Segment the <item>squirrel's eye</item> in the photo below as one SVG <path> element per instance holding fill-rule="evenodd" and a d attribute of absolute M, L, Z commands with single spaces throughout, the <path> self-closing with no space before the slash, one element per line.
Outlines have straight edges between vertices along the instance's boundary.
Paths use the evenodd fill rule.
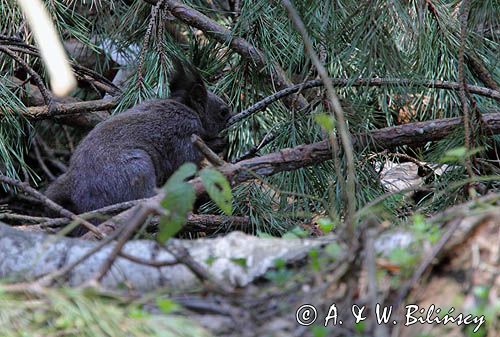
<path fill-rule="evenodd" d="M 223 107 L 222 109 L 221 107 L 220 114 L 223 117 L 225 117 L 229 115 L 229 109 L 227 107 Z"/>

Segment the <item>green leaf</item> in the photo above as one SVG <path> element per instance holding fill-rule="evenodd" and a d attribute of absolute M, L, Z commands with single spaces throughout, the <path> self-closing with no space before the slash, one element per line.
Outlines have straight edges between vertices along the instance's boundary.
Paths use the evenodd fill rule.
<path fill-rule="evenodd" d="M 145 311 L 138 307 L 134 307 L 129 311 L 128 316 L 132 318 L 139 319 L 147 317 L 149 314 Z"/>
<path fill-rule="evenodd" d="M 271 270 L 267 271 L 264 275 L 265 278 L 279 285 L 283 285 L 293 276 L 293 272 L 284 268 L 280 268 L 282 269 L 275 270 Z"/>
<path fill-rule="evenodd" d="M 418 213 L 413 216 L 413 227 L 417 232 L 421 233 L 425 233 L 429 228 L 429 224 L 427 224 L 423 215 L 419 213 Z"/>
<path fill-rule="evenodd" d="M 486 300 L 488 298 L 489 294 L 489 288 L 485 286 L 477 286 L 473 288 L 473 292 L 475 296 L 482 300 Z"/>
<path fill-rule="evenodd" d="M 476 148 L 472 149 L 469 151 L 464 147 L 458 147 L 453 149 L 452 149 L 445 152 L 444 156 L 442 157 L 440 161 L 445 163 L 456 162 L 460 162 L 460 163 L 464 162 L 466 158 L 470 157 L 482 151 L 482 148 Z"/>
<path fill-rule="evenodd" d="M 311 259 L 311 263 L 313 270 L 317 272 L 318 271 L 320 270 L 319 253 L 317 249 L 311 249 L 308 254 Z"/>
<path fill-rule="evenodd" d="M 312 326 L 311 329 L 312 333 L 314 337 L 327 337 L 328 335 L 328 330 L 326 327 L 322 326 Z"/>
<path fill-rule="evenodd" d="M 177 303 L 169 299 L 164 299 L 158 298 L 156 301 L 156 303 L 159 309 L 161 309 L 164 313 L 168 314 L 179 309 L 180 307 Z"/>
<path fill-rule="evenodd" d="M 308 236 L 308 233 L 303 229 L 297 226 L 292 229 L 284 234 L 282 237 L 282 238 L 291 239 L 304 238 Z"/>
<path fill-rule="evenodd" d="M 196 198 L 195 191 L 192 185 L 184 181 L 195 174 L 196 170 L 196 165 L 192 163 L 186 163 L 179 168 L 168 180 L 163 188 L 166 194 L 165 198 L 162 200 L 161 205 L 166 211 L 164 215 L 160 219 L 159 232 L 157 238 L 158 241 L 163 243 L 167 240 L 175 235 L 182 227 L 186 222 L 188 213 L 192 210 L 194 202 Z"/>
<path fill-rule="evenodd" d="M 361 335 L 366 329 L 366 323 L 363 321 L 355 323 L 354 327 L 356 332 L 360 333 Z"/>
<path fill-rule="evenodd" d="M 322 231 L 325 233 L 329 233 L 331 231 L 335 228 L 335 225 L 333 221 L 329 218 L 321 218 L 317 220 L 317 223 Z"/>
<path fill-rule="evenodd" d="M 230 185 L 228 181 L 224 175 L 217 170 L 212 168 L 204 168 L 199 174 L 203 184 L 207 192 L 210 197 L 223 212 L 227 215 L 232 215 L 232 194 Z"/>
<path fill-rule="evenodd" d="M 278 259 L 274 260 L 274 264 L 275 268 L 280 269 L 285 268 L 286 266 L 286 262 L 285 260 L 281 258 L 276 258 Z"/>
<path fill-rule="evenodd" d="M 324 129 L 329 132 L 332 132 L 334 128 L 335 124 L 335 120 L 334 120 L 333 116 L 326 114 L 319 114 L 314 116 L 315 120 L 323 129 Z"/>

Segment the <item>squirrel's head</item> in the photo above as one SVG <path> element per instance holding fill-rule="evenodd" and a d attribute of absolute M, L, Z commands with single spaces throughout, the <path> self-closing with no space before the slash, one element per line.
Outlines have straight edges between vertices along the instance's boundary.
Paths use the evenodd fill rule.
<path fill-rule="evenodd" d="M 170 98 L 178 101 L 186 105 L 195 111 L 198 115 L 206 132 L 203 138 L 215 138 L 227 125 L 228 120 L 232 116 L 231 111 L 228 105 L 224 100 L 207 89 L 200 74 L 194 68 L 184 66 L 178 61 L 174 61 L 175 70 L 169 84 L 171 93 Z"/>

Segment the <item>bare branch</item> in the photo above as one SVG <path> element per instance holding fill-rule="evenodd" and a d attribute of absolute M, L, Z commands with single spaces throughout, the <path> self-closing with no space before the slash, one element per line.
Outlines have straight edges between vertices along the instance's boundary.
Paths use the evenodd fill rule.
<path fill-rule="evenodd" d="M 83 225 L 95 235 L 100 238 L 104 237 L 102 233 L 94 225 L 83 219 L 54 202 L 27 184 L 6 176 L 0 173 L 0 181 L 4 183 L 9 185 L 14 186 L 22 190 L 36 198 L 45 206 L 59 213 L 64 216 L 69 218 Z"/>
<path fill-rule="evenodd" d="M 212 165 L 217 166 L 221 166 L 225 164 L 225 161 L 222 159 L 209 148 L 198 135 L 194 134 L 191 137 L 191 141 L 195 146 L 205 157 Z"/>
<path fill-rule="evenodd" d="M 460 44 L 458 54 L 458 79 L 460 86 L 459 95 L 462 106 L 464 120 L 465 148 L 469 153 L 471 149 L 471 127 L 472 127 L 470 119 L 468 101 L 467 101 L 465 84 L 466 80 L 464 72 L 465 56 L 465 46 L 467 34 L 467 24 L 470 7 L 470 3 L 469 0 L 462 0 L 459 17 L 460 21 Z M 474 176 L 470 155 L 465 158 L 465 166 L 470 179 Z"/>
<path fill-rule="evenodd" d="M 20 57 L 15 53 L 8 48 L 0 45 L 0 50 L 6 54 L 23 67 L 29 75 L 33 78 L 43 97 L 46 105 L 50 105 L 52 99 L 52 95 L 43 82 L 40 76 Z"/>
<path fill-rule="evenodd" d="M 257 175 L 264 176 L 269 176 L 285 171 L 291 171 L 332 159 L 331 144 L 327 139 L 320 142 L 285 149 L 259 157 L 245 160 L 232 164 L 226 164 L 218 169 L 227 177 L 233 186 L 245 181 L 252 179 Z M 462 124 L 462 118 L 448 118 L 422 122 L 418 122 L 375 130 L 368 133 L 355 135 L 352 141 L 355 149 L 363 149 L 367 147 L 374 150 L 392 149 L 404 145 L 414 146 L 424 144 L 431 141 L 437 141 L 446 137 Z M 107 234 L 112 232 L 128 221 L 135 208 L 134 207 L 97 226 L 101 231 Z M 483 123 L 491 134 L 500 134 L 500 113 L 485 114 L 481 117 Z M 205 192 L 202 181 L 198 178 L 191 181 L 198 196 Z M 163 199 L 164 195 L 161 191 L 159 194 L 146 200 L 158 203 Z M 92 240 L 96 239 L 92 233 L 86 233 L 83 238 Z"/>
<path fill-rule="evenodd" d="M 72 114 L 96 112 L 99 111 L 112 109 L 116 107 L 118 103 L 118 98 L 112 98 L 108 99 L 104 99 L 69 103 L 53 103 L 50 107 L 48 106 L 28 107 L 25 116 L 31 119 L 45 119 L 56 116 L 70 115 Z"/>

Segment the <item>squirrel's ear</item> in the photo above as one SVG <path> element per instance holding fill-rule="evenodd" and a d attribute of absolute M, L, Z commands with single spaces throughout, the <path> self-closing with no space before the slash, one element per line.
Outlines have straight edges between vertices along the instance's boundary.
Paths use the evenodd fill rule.
<path fill-rule="evenodd" d="M 182 102 L 198 112 L 203 112 L 205 109 L 208 97 L 207 91 L 201 76 L 194 68 L 188 65 L 184 65 L 181 61 L 176 58 L 173 59 L 174 69 L 169 85 L 171 93 L 171 97 L 175 97 Z"/>
<path fill-rule="evenodd" d="M 188 105 L 192 107 L 195 111 L 200 112 L 204 112 L 207 102 L 208 96 L 206 88 L 203 82 L 198 82 L 193 84 L 189 90 L 186 98 L 187 98 Z"/>
<path fill-rule="evenodd" d="M 185 70 L 183 65 L 179 59 L 173 58 L 172 62 L 173 64 L 173 71 L 169 83 L 170 92 L 173 93 L 179 91 L 188 89 L 187 84 L 189 77 Z"/>

